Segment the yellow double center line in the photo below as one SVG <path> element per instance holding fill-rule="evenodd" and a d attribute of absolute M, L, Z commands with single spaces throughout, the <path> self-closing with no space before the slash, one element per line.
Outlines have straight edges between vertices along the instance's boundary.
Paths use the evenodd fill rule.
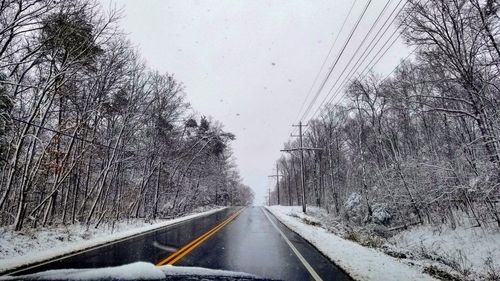
<path fill-rule="evenodd" d="M 218 231 L 237 217 L 245 208 L 242 208 L 223 222 L 213 228 L 196 239 L 192 241 L 177 251 L 175 252 L 165 259 L 156 264 L 157 266 L 166 265 L 164 264 L 172 265 L 186 255 L 203 242 Z"/>

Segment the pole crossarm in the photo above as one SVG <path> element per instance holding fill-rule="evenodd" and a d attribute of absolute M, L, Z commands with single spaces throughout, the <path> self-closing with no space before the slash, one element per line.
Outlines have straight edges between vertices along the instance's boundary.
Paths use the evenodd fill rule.
<path fill-rule="evenodd" d="M 282 152 L 289 152 L 305 150 L 315 150 L 319 151 L 324 149 L 322 148 L 316 148 L 304 147 L 300 147 L 302 148 L 297 148 L 285 149 L 279 150 Z"/>

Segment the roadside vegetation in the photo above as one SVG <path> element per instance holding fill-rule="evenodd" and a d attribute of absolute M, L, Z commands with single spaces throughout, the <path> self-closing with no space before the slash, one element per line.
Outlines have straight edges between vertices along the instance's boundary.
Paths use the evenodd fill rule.
<path fill-rule="evenodd" d="M 249 205 L 253 199 L 253 192 L 243 184 L 234 163 L 230 145 L 235 136 L 225 131 L 219 122 L 196 113 L 187 102 L 184 86 L 170 73 L 160 73 L 148 67 L 137 50 L 133 48 L 118 26 L 120 15 L 117 11 L 103 11 L 96 1 L 8 0 L 0 2 L 0 225 L 16 231 L 34 228 L 45 228 L 76 224 L 94 228 L 134 219 L 149 220 L 179 216 L 207 206 Z"/>
<path fill-rule="evenodd" d="M 433 229 L 476 229 L 478 233 L 498 232 L 500 228 L 500 111 L 500 30 L 499 5 L 497 1 L 460 0 L 433 0 L 429 1 L 411 1 L 399 18 L 401 35 L 415 53 L 400 64 L 388 78 L 374 72 L 350 81 L 344 89 L 345 99 L 340 103 L 326 107 L 317 117 L 309 122 L 304 137 L 304 146 L 322 149 L 305 153 L 306 204 L 324 209 L 333 219 L 325 223 L 327 228 L 343 228 L 346 237 L 368 246 L 382 246 L 387 239 L 401 232 L 427 228 L 431 236 Z M 300 162 L 298 157 L 284 156 L 277 161 L 281 174 L 279 201 L 282 205 L 300 205 L 302 200 L 300 182 Z M 432 252 L 432 245 L 420 248 L 428 258 L 442 261 L 462 272 L 459 277 L 444 276 L 437 268 L 427 268 L 428 272 L 446 279 L 459 278 L 472 281 L 464 261 L 469 257 L 446 257 Z M 498 280 L 498 259 L 485 256 L 483 263 L 492 269 L 488 273 L 484 272 L 485 279 Z M 278 204 L 278 191 L 271 192 L 270 204 Z M 286 144 L 286 148 L 300 147 L 294 139 Z"/>

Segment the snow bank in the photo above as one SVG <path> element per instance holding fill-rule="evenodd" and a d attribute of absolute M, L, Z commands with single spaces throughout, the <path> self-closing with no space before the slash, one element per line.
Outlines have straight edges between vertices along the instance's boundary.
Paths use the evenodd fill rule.
<path fill-rule="evenodd" d="M 194 267 L 183 267 L 165 266 L 157 267 L 151 263 L 141 262 L 136 262 L 127 265 L 94 269 L 73 269 L 51 270 L 24 276 L 31 279 L 70 280 L 156 280 L 163 280 L 168 276 L 213 276 L 236 277 L 256 278 L 255 276 L 246 273 L 217 270 Z M 8 277 L 4 278 L 0 278 L 0 280 L 12 280 L 20 278 L 18 277 Z"/>
<path fill-rule="evenodd" d="M 307 240 L 333 261 L 337 265 L 346 271 L 350 276 L 359 281 L 369 280 L 374 281 L 391 281 L 412 280 L 416 281 L 433 280 L 437 280 L 428 275 L 421 273 L 419 269 L 410 266 L 401 262 L 397 259 L 389 256 L 374 249 L 365 247 L 351 241 L 346 240 L 339 237 L 321 227 L 305 223 L 303 219 L 308 216 L 302 216 L 300 207 L 272 206 L 266 208 L 280 220 L 284 224 Z M 312 222 L 315 218 L 307 218 Z"/>
<path fill-rule="evenodd" d="M 143 221 L 133 221 L 130 223 L 123 222 L 115 224 L 113 228 L 106 226 L 96 229 L 92 228 L 88 229 L 84 226 L 78 225 L 73 225 L 66 227 L 60 227 L 40 230 L 35 232 L 14 232 L 9 228 L 0 229 L 0 273 L 9 270 L 25 265 L 31 264 L 47 260 L 96 246 L 160 228 L 194 218 L 211 214 L 220 211 L 226 207 L 222 207 L 216 209 L 160 222 L 151 224 Z"/>
<path fill-rule="evenodd" d="M 444 226 L 439 227 L 433 226 L 418 226 L 402 232 L 389 239 L 387 243 L 404 251 L 412 253 L 417 258 L 424 258 L 427 256 L 446 260 L 446 263 L 453 265 L 454 269 L 475 276 L 473 279 L 478 279 L 483 275 L 491 270 L 488 265 L 500 273 L 500 233 L 497 228 L 484 228 L 460 226 L 454 229 Z"/>

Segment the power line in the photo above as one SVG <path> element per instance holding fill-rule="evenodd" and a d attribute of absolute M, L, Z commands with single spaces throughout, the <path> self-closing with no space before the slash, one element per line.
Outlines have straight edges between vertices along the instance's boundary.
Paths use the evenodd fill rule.
<path fill-rule="evenodd" d="M 398 9 L 398 8 L 403 1 L 404 0 L 400 0 L 391 12 L 390 14 L 384 22 L 370 42 L 365 50 L 361 56 L 359 57 L 354 66 L 353 69 L 358 68 L 361 66 L 381 39 L 384 36 L 388 29 L 392 24 L 399 14 L 404 8 L 408 2 L 405 2 L 403 6 L 399 9 L 399 11 L 396 15 L 391 21 L 388 26 L 387 24 L 394 14 Z M 381 36 L 378 36 L 380 33 L 384 28 L 385 26 L 385 29 L 382 34 Z M 377 37 L 378 39 L 373 46 L 372 45 Z M 351 71 L 348 75 L 348 76 L 351 74 L 352 70 Z M 367 53 L 368 49 L 369 50 L 371 51 Z M 360 62 L 361 61 L 361 64 L 359 64 Z"/>
<path fill-rule="evenodd" d="M 341 50 L 334 62 L 333 65 L 325 78 L 321 84 L 320 88 L 318 90 L 314 96 L 311 102 L 304 113 L 301 117 L 300 120 L 304 119 L 304 117 L 308 115 L 308 114 L 327 82 L 343 54 L 352 37 L 357 29 L 367 10 L 372 1 L 373 0 L 369 0 L 366 4 L 362 12 L 350 33 Z"/>
<path fill-rule="evenodd" d="M 403 0 L 400 0 L 393 10 L 372 39 L 363 53 L 358 59 L 347 75 L 344 78 L 338 89 L 329 100 L 330 95 L 347 68 L 346 66 L 337 80 L 309 120 L 315 118 L 328 98 L 328 104 L 329 104 L 337 97 L 345 85 L 347 81 L 349 81 L 357 70 L 363 65 L 366 60 L 372 53 L 381 40 L 385 35 L 390 27 L 409 2 L 407 0 L 399 10 L 398 9 Z M 403 20 L 380 48 L 370 61 L 358 75 L 358 77 L 365 76 L 367 75 L 366 70 L 371 71 L 385 55 L 392 47 L 402 34 L 400 33 L 393 41 L 392 39 L 405 20 Z M 392 73 L 415 52 L 419 48 L 417 47 L 406 56 L 380 83 L 382 83 L 389 78 Z M 385 26 L 395 12 L 395 11 L 398 11 L 396 15 L 391 20 L 389 25 Z M 373 43 L 382 30 L 384 30 L 375 43 Z M 309 111 L 313 104 L 309 104 L 308 111 Z M 405 18 L 406 19 L 411 14 L 411 10 Z M 302 118 L 306 118 L 307 114 L 303 114 Z M 354 56 L 349 61 L 348 66 L 352 61 Z M 340 98 L 342 98 L 345 93 L 341 93 Z M 387 48 L 384 47 L 390 42 L 391 42 Z M 366 33 L 368 37 L 370 32 Z M 376 59 L 375 63 L 371 63 Z M 415 9 L 415 4 L 412 9 Z M 377 21 L 376 20 L 374 24 L 375 26 Z M 384 50 L 382 54 L 378 55 Z M 421 1 L 419 0 L 417 4 Z"/>
<path fill-rule="evenodd" d="M 347 75 L 340 84 L 339 89 L 343 87 L 346 81 L 352 77 L 353 71 L 357 71 L 371 54 L 376 47 L 380 41 L 386 34 L 389 28 L 408 2 L 405 3 L 399 10 L 395 17 L 393 19 L 392 17 L 395 12 L 403 0 L 400 0 L 394 8 L 388 17 L 379 29 L 375 36 L 372 39 L 363 53 L 358 59 Z M 311 119 L 315 117 L 320 109 L 322 108 L 326 101 L 330 102 L 334 97 L 329 99 L 331 93 L 340 80 L 343 75 L 349 64 L 348 64 L 329 91 L 315 111 L 311 117 Z M 394 35 L 391 35 L 381 49 L 382 49 L 392 37 Z M 377 37 L 383 29 L 384 30 L 381 35 Z M 392 18 L 391 22 L 387 25 L 388 21 Z M 378 40 L 373 45 L 373 43 L 378 37 Z M 374 56 L 376 57 L 380 51 Z M 368 65 L 371 64 L 372 60 Z M 334 96 L 338 93 L 336 92 Z M 397 31 L 397 28 L 394 30 Z"/>
<path fill-rule="evenodd" d="M 377 25 L 382 16 L 385 12 L 388 6 L 392 0 L 388 0 L 382 10 L 379 14 L 374 22 L 371 26 L 369 30 L 365 35 L 362 41 L 357 48 L 354 53 L 350 58 L 333 85 L 331 88 L 335 88 L 336 84 L 337 85 L 341 78 L 349 67 L 350 67 L 353 60 L 361 49 L 364 44 L 366 41 L 370 36 L 372 32 Z M 321 108 L 325 101 L 327 99 L 331 92 L 331 90 L 330 90 L 320 104 L 318 108 Z M 387 21 L 392 15 L 394 13 L 391 13 L 382 27 L 377 34 L 378 34 L 383 27 Z M 374 37 L 370 43 L 371 44 L 376 37 Z M 314 117 L 315 113 L 316 115 L 317 109 L 313 115 Z M 308 116 L 304 116 L 305 119 Z M 368 49 L 365 49 L 365 53 L 366 51 Z M 398 7 L 396 6 L 395 10 Z M 370 46 L 369 44 L 368 47 Z"/>
<path fill-rule="evenodd" d="M 298 122 L 298 120 L 303 110 L 306 103 L 309 98 L 316 83 L 321 73 L 337 42 L 339 37 L 342 32 L 347 21 L 354 7 L 357 2 L 357 0 L 355 0 L 351 6 L 349 10 L 347 15 L 344 20 L 339 31 L 336 36 L 331 46 L 327 55 L 324 59 L 319 71 L 318 71 L 310 88 L 307 95 L 302 104 L 294 123 Z"/>
<path fill-rule="evenodd" d="M 366 76 L 368 74 L 364 72 L 368 69 L 368 72 L 372 70 L 375 65 L 377 65 L 380 60 L 394 44 L 398 40 L 400 36 L 399 34 L 394 40 L 390 41 L 392 37 L 396 34 L 397 28 L 389 37 L 388 39 L 375 55 L 365 67 L 362 72 L 358 76 L 358 78 L 362 76 Z M 346 94 L 341 92 L 343 91 L 345 85 L 349 82 L 353 75 L 349 76 L 346 76 L 340 85 L 335 92 L 330 98 L 330 92 L 331 93 L 333 91 L 334 87 L 330 89 L 329 93 L 311 117 L 311 119 L 315 118 L 321 111 L 322 107 L 326 104 L 331 103 L 340 93 L 340 99 Z M 389 41 L 391 44 L 385 50 L 382 54 L 378 58 L 373 65 L 372 63 L 375 59 L 385 47 Z M 328 101 L 327 101 L 328 96 L 329 97 Z"/>
<path fill-rule="evenodd" d="M 377 65 L 381 58 L 384 57 L 388 50 L 392 48 L 392 47 L 398 40 L 401 37 L 402 33 L 397 33 L 398 29 L 395 29 L 393 33 L 390 35 L 388 39 L 375 55 L 365 67 L 361 73 L 359 73 L 358 78 L 367 74 L 367 72 L 371 71 L 375 65 Z M 377 57 L 380 53 L 390 41 L 392 37 L 397 34 L 398 34 L 395 38 L 389 45 L 378 59 L 376 59 Z M 373 64 L 371 63 L 375 60 Z M 370 69 L 367 68 L 370 67 Z"/>
<path fill-rule="evenodd" d="M 377 65 L 380 60 L 394 44 L 398 40 L 402 33 L 399 33 L 398 35 L 378 58 L 373 65 L 372 63 L 377 57 L 391 39 L 396 33 L 402 25 L 402 22 L 389 37 L 375 55 L 365 67 L 358 77 L 365 76 L 367 75 L 366 70 L 370 67 L 369 71 L 371 71 L 375 65 Z M 408 2 L 406 2 L 403 6 L 398 12 L 396 16 L 392 19 L 391 24 L 387 26 L 383 33 L 379 38 L 373 47 L 368 54 L 363 60 L 361 64 L 358 67 L 353 67 L 350 72 L 345 78 L 333 96 L 329 99 L 327 103 L 330 104 L 340 93 L 340 99 L 346 94 L 341 92 L 345 84 L 345 83 L 353 76 L 349 74 L 356 68 L 356 71 L 361 66 L 380 40 L 384 36 L 388 29 L 404 8 Z M 415 52 L 417 48 L 416 48 L 406 56 L 406 58 L 397 65 L 389 74 L 386 78 L 379 83 L 381 83 L 387 79 L 389 75 L 393 73 L 397 68 Z M 321 109 L 324 103 L 329 96 L 329 93 L 325 98 L 321 104 L 316 110 L 311 119 L 315 118 Z M 333 86 L 329 92 L 333 91 Z M 409 16 L 410 12 L 405 19 Z M 413 10 L 415 7 L 413 5 Z M 425 1 L 428 2 L 429 0 Z"/>

